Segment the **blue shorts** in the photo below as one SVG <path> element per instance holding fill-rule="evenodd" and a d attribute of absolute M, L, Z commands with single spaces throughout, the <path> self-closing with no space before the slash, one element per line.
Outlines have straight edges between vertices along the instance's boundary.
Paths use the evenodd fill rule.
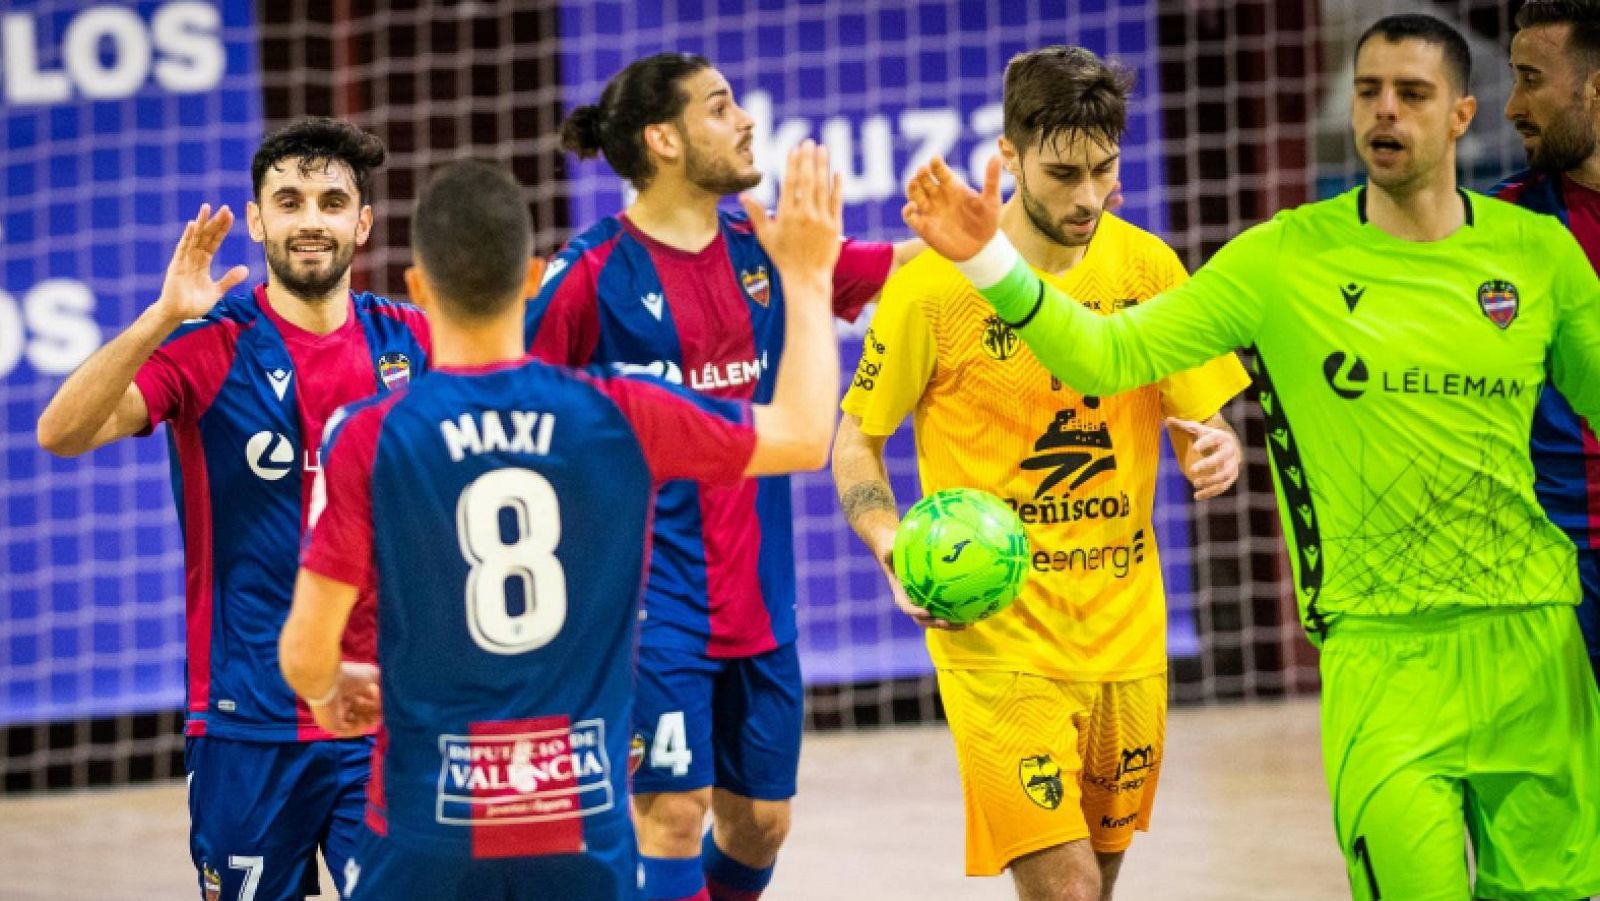
<path fill-rule="evenodd" d="M 1577 557 L 1583 596 L 1577 609 L 1577 613 L 1591 664 L 1598 683 L 1600 683 L 1600 549 L 1579 549 Z"/>
<path fill-rule="evenodd" d="M 364 827 L 353 858 L 342 874 L 335 873 L 343 897 L 352 901 L 559 901 L 636 901 L 641 898 L 638 857 L 631 822 L 619 817 L 620 826 L 597 836 L 595 830 L 585 831 L 586 853 L 491 859 L 451 857 L 399 844 Z"/>
<path fill-rule="evenodd" d="M 186 739 L 185 766 L 189 778 L 190 844 L 202 899 L 294 901 L 319 893 L 315 853 L 320 845 L 331 873 L 340 874 L 356 845 L 364 814 L 373 743 L 370 738 L 306 742 L 250 742 L 207 736 Z"/>
<path fill-rule="evenodd" d="M 797 650 L 793 643 L 750 658 L 714 659 L 672 648 L 645 646 L 639 647 L 634 748 L 643 754 L 631 781 L 634 794 L 692 791 L 714 786 L 757 800 L 787 800 L 795 794 L 803 721 L 804 693 Z"/>

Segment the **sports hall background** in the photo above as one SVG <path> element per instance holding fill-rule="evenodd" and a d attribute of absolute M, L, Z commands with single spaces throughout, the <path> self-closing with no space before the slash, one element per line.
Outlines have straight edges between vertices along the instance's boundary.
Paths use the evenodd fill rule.
<path fill-rule="evenodd" d="M 69 462 L 49 458 L 33 442 L 36 418 L 63 377 L 153 300 L 180 225 L 203 201 L 241 208 L 249 198 L 248 161 L 263 134 L 308 113 L 348 118 L 384 138 L 392 157 L 375 181 L 376 232 L 355 262 L 355 286 L 401 297 L 410 204 L 427 173 L 441 162 L 470 155 L 508 162 L 525 187 L 543 253 L 626 199 L 602 163 L 580 163 L 558 151 L 555 131 L 565 109 L 595 100 L 605 79 L 635 57 L 670 48 L 704 52 L 729 78 L 758 123 L 757 160 L 775 174 L 787 148 L 807 136 L 823 139 L 845 162 L 850 233 L 878 239 L 904 236 L 898 213 L 905 173 L 935 151 L 968 172 L 979 170 L 998 130 L 1001 72 L 1011 54 L 1051 42 L 1081 43 L 1125 63 L 1138 74 L 1123 162 L 1127 218 L 1164 236 L 1193 268 L 1230 236 L 1281 208 L 1338 191 L 1357 177 L 1347 122 L 1350 45 L 1361 29 L 1384 12 L 1426 11 L 1455 21 L 1473 41 L 1480 117 L 1461 147 L 1465 183 L 1482 189 L 1521 164 L 1520 143 L 1499 114 L 1510 82 L 1503 56 L 1517 2 L 1346 0 L 1057 0 L 753 3 L 712 0 L 421 3 L 362 0 L 142 0 L 132 3 L 8 0 L 0 5 L 0 114 L 7 127 L 0 164 L 0 628 L 0 785 L 4 794 L 180 777 L 183 661 L 182 562 L 163 437 L 129 441 Z M 1157 518 L 1170 593 L 1175 704 L 1246 702 L 1316 692 L 1315 655 L 1295 623 L 1257 409 L 1241 400 L 1226 412 L 1244 440 L 1249 465 L 1228 496 L 1195 506 L 1177 476 L 1167 481 Z M 879 573 L 840 518 L 827 473 L 796 479 L 802 646 L 815 729 L 856 729 L 937 719 L 939 708 L 917 630 L 889 604 Z M 891 447 L 901 504 L 917 496 L 904 433 Z M 265 262 L 237 227 L 218 268 L 243 260 L 260 279 Z M 849 372 L 866 319 L 839 329 Z"/>

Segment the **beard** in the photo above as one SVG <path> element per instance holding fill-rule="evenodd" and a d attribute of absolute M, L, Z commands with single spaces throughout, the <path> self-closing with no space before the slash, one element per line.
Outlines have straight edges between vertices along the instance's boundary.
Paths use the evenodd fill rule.
<path fill-rule="evenodd" d="M 1061 228 L 1058 220 L 1054 219 L 1047 207 L 1027 190 L 1025 182 L 1019 175 L 1017 181 L 1017 191 L 1022 200 L 1023 209 L 1035 228 L 1042 234 L 1055 243 L 1068 247 L 1087 246 L 1091 241 L 1098 228 L 1082 236 L 1070 234 Z M 1080 219 L 1084 208 L 1080 207 L 1075 211 Z"/>
<path fill-rule="evenodd" d="M 1573 104 L 1561 110 L 1559 114 L 1539 130 L 1537 144 L 1528 151 L 1528 163 L 1533 168 L 1549 172 L 1563 172 L 1576 168 L 1595 153 L 1597 143 L 1593 127 L 1581 105 Z"/>
<path fill-rule="evenodd" d="M 299 267 L 292 260 L 288 244 L 300 238 L 296 236 L 275 242 L 269 240 L 264 246 L 270 273 L 274 281 L 300 300 L 313 302 L 325 299 L 329 293 L 339 286 L 347 274 L 352 262 L 355 245 L 354 241 L 342 242 L 330 235 L 329 241 L 334 245 L 329 261 L 323 265 L 311 268 Z"/>
<path fill-rule="evenodd" d="M 685 178 L 698 188 L 709 193 L 720 195 L 736 194 L 753 188 L 759 184 L 762 178 L 761 172 L 757 168 L 742 169 L 734 162 L 727 158 L 720 158 L 700 152 L 693 143 L 688 143 L 685 157 Z"/>

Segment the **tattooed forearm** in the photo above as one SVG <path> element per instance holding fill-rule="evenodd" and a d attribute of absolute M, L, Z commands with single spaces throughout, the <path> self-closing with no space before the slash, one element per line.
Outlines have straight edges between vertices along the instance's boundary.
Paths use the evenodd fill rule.
<path fill-rule="evenodd" d="M 892 491 L 887 483 L 875 479 L 857 484 L 843 493 L 840 500 L 847 521 L 853 524 L 861 514 L 871 510 L 885 510 L 898 518 L 898 511 Z"/>

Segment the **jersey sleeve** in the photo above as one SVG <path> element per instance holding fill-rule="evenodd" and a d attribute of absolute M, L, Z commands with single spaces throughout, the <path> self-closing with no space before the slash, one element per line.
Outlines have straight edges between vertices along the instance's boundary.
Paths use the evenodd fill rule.
<path fill-rule="evenodd" d="M 654 379 L 611 377 L 600 380 L 600 387 L 620 409 L 636 435 L 654 479 L 658 483 L 681 479 L 713 483 L 739 482 L 755 450 L 756 438 L 751 408 L 747 402 L 711 397 Z"/>
<path fill-rule="evenodd" d="M 889 279 L 864 339 L 862 355 L 850 387 L 841 404 L 842 411 L 860 419 L 863 433 L 875 436 L 891 436 L 921 398 L 935 371 L 936 347 L 932 326 L 924 310 L 929 285 L 910 270 L 902 269 Z"/>
<path fill-rule="evenodd" d="M 314 484 L 309 529 L 301 561 L 302 567 L 338 582 L 359 587 L 367 584 L 374 566 L 371 479 L 383 411 L 388 405 L 363 407 L 345 418 L 336 413 L 328 428 L 322 452 L 323 467 Z"/>
<path fill-rule="evenodd" d="M 1600 281 L 1580 246 L 1566 229 L 1556 225 L 1547 229 L 1549 235 L 1538 242 L 1541 254 L 1547 254 L 1556 276 L 1557 322 L 1550 353 L 1551 378 L 1556 387 L 1576 412 L 1585 417 L 1591 428 L 1600 432 Z"/>
<path fill-rule="evenodd" d="M 1253 342 L 1266 313 L 1266 287 L 1275 283 L 1276 255 L 1283 234 L 1277 220 L 1252 228 L 1228 243 L 1189 280 L 1141 305 L 1112 316 L 1096 315 L 1042 280 L 1007 246 L 992 242 L 979 256 L 960 265 L 1004 320 L 1011 322 L 1047 370 L 1081 393 L 1104 396 L 1149 384 Z"/>
<path fill-rule="evenodd" d="M 1250 385 L 1250 377 L 1231 351 L 1190 369 L 1166 377 L 1158 382 L 1163 414 L 1183 419 L 1203 422 L 1217 413 L 1234 397 Z M 1161 277 L 1159 293 L 1178 287 L 1189 280 L 1188 273 L 1175 253 L 1163 245 L 1163 255 L 1159 262 Z"/>
<path fill-rule="evenodd" d="M 149 422 L 138 434 L 147 435 L 162 421 L 195 421 L 216 395 L 232 366 L 234 326 L 232 322 L 207 320 L 185 324 L 166 340 L 136 372 L 134 382 L 144 398 L 149 414 Z"/>
<path fill-rule="evenodd" d="M 851 322 L 855 321 L 864 307 L 883 289 L 893 264 L 895 246 L 888 242 L 872 242 L 845 238 L 833 276 L 833 309 L 836 317 Z"/>
<path fill-rule="evenodd" d="M 556 365 L 587 366 L 595 354 L 599 342 L 598 275 L 594 265 L 580 247 L 569 247 L 550 261 L 539 294 L 529 302 L 525 318 L 525 326 L 530 355 L 539 360 Z"/>

